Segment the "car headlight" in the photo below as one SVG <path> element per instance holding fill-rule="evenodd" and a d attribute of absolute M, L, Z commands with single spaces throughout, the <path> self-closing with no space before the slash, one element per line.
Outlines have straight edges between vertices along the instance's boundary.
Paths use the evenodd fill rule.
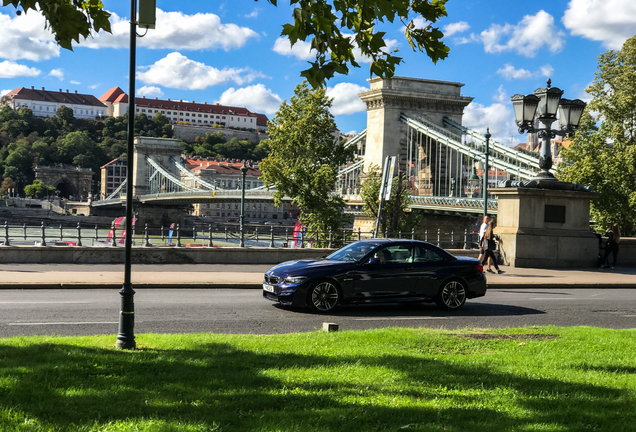
<path fill-rule="evenodd" d="M 284 279 L 285 284 L 297 285 L 302 283 L 308 279 L 308 277 L 302 276 L 290 276 Z"/>

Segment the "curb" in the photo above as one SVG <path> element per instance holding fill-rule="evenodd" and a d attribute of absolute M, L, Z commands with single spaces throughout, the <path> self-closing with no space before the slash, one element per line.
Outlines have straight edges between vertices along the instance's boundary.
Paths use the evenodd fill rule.
<path fill-rule="evenodd" d="M 616 284 L 598 283 L 589 283 L 585 284 L 575 283 L 562 283 L 558 284 L 552 283 L 529 283 L 515 284 L 493 283 L 488 285 L 488 290 L 515 289 L 636 289 L 636 283 L 620 283 Z M 0 284 L 0 290 L 9 290 L 22 289 L 26 290 L 65 289 L 77 290 L 84 289 L 122 289 L 122 283 L 42 283 L 38 284 L 32 283 L 17 283 L 15 284 Z M 156 283 L 132 283 L 134 289 L 255 289 L 262 289 L 262 284 L 246 283 L 193 283 L 189 284 L 185 283 L 174 284 Z"/>
<path fill-rule="evenodd" d="M 38 284 L 28 283 L 17 283 L 15 284 L 0 284 L 0 290 L 14 290 L 18 289 L 22 290 L 69 289 L 77 290 L 84 289 L 122 289 L 122 283 L 105 283 L 101 284 L 73 283 L 42 283 Z M 132 283 L 134 289 L 262 289 L 262 284 L 240 283 L 214 283 L 170 284 L 136 283 Z"/>

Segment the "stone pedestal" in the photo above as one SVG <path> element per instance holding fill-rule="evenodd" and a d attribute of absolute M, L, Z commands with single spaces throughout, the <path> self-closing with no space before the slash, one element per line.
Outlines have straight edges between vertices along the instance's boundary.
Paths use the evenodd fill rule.
<path fill-rule="evenodd" d="M 500 238 L 500 256 L 504 264 L 514 267 L 537 268 L 569 268 L 582 267 L 587 268 L 596 266 L 599 249 L 598 239 L 589 227 L 590 201 L 596 197 L 598 193 L 574 190 L 573 184 L 555 181 L 540 181 L 538 188 L 510 187 L 489 189 L 490 192 L 498 197 L 498 209 L 496 233 Z"/>

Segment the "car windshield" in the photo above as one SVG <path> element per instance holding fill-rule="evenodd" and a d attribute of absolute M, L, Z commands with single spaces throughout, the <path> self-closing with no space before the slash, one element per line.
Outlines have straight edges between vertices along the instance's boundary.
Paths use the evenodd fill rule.
<path fill-rule="evenodd" d="M 370 252 L 380 246 L 380 243 L 368 242 L 357 242 L 346 246 L 325 257 L 330 260 L 349 261 L 358 261 Z"/>

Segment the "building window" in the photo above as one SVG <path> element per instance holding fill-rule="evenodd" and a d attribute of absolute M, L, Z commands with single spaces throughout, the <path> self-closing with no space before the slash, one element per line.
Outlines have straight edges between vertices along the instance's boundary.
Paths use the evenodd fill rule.
<path fill-rule="evenodd" d="M 244 122 L 246 122 L 246 120 L 248 119 L 244 118 Z"/>
<path fill-rule="evenodd" d="M 226 118 L 226 116 L 222 116 L 222 119 L 225 120 Z"/>
<path fill-rule="evenodd" d="M 184 114 L 187 116 L 190 116 L 190 114 L 188 113 Z"/>
<path fill-rule="evenodd" d="M 140 111 L 145 113 L 146 111 L 147 110 L 143 109 Z M 138 109 L 137 110 L 138 112 Z"/>
<path fill-rule="evenodd" d="M 253 119 L 250 119 L 250 122 L 253 123 Z"/>
<path fill-rule="evenodd" d="M 185 114 L 182 112 L 178 114 L 181 116 L 182 116 Z"/>
<path fill-rule="evenodd" d="M 163 114 L 165 114 L 165 112 L 163 111 L 160 112 Z"/>
<path fill-rule="evenodd" d="M 202 117 L 202 114 L 198 114 L 198 117 Z"/>
<path fill-rule="evenodd" d="M 204 115 L 204 118 L 208 118 L 208 115 Z"/>

